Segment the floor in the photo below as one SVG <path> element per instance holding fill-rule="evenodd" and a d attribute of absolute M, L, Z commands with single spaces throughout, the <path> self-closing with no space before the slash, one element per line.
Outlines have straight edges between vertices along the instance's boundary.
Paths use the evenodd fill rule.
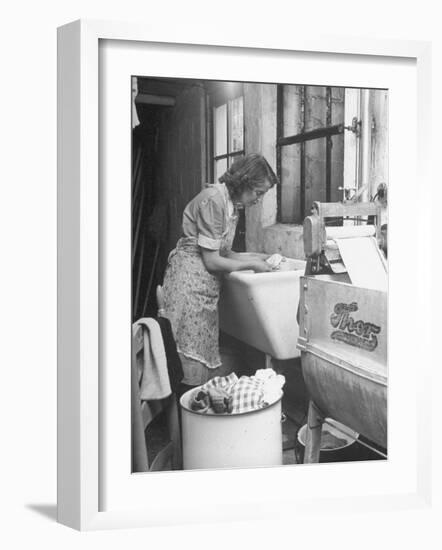
<path fill-rule="evenodd" d="M 283 464 L 296 464 L 295 441 L 298 430 L 306 421 L 307 416 L 308 400 L 302 374 L 300 358 L 286 361 L 273 360 L 273 369 L 284 376 L 286 380 L 283 390 L 282 408 L 284 420 L 282 424 L 283 436 Z M 252 375 L 257 369 L 265 367 L 265 355 L 257 350 L 222 333 L 220 340 L 220 349 L 223 362 L 232 362 L 232 369 L 239 374 Z"/>
<path fill-rule="evenodd" d="M 297 431 L 299 427 L 295 422 L 285 414 L 285 419 L 282 426 L 283 432 L 283 465 L 292 464 L 297 464 L 298 462 L 297 457 L 295 451 L 295 443 Z"/>
<path fill-rule="evenodd" d="M 150 464 L 157 453 L 168 441 L 167 427 L 164 416 L 160 415 L 151 425 L 146 432 L 146 436 L 148 452 L 148 460 Z M 297 464 L 297 459 L 295 449 L 295 441 L 297 432 L 300 426 L 297 422 L 295 422 L 288 416 L 286 411 L 284 411 L 284 420 L 282 424 L 283 438 L 283 464 Z"/>
<path fill-rule="evenodd" d="M 297 464 L 302 461 L 303 446 L 297 441 L 297 432 L 307 421 L 308 397 L 302 374 L 300 358 L 286 361 L 279 361 L 273 360 L 273 368 L 286 378 L 282 402 L 283 420 L 282 424 L 283 438 L 283 465 Z M 265 366 L 265 358 L 264 354 L 223 334 L 220 340 L 220 349 L 223 362 L 230 362 L 232 369 L 239 375 L 252 375 L 256 370 Z M 159 417 L 151 426 L 146 433 L 147 446 L 149 450 L 149 463 L 160 448 L 167 442 L 167 429 L 163 418 Z M 379 459 L 378 455 L 368 450 L 361 444 L 355 442 L 348 456 L 339 457 L 344 460 L 370 460 Z"/>

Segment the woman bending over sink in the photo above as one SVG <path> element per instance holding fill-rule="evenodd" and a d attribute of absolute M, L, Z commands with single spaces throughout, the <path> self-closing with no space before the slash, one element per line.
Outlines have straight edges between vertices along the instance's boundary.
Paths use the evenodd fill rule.
<path fill-rule="evenodd" d="M 231 249 L 238 219 L 238 209 L 257 204 L 266 192 L 277 183 L 277 177 L 264 157 L 258 154 L 250 154 L 235 161 L 232 165 L 219 179 L 219 183 L 210 184 L 188 203 L 183 213 L 182 236 L 169 256 L 163 284 L 164 298 L 164 316 L 170 320 L 184 370 L 183 388 L 203 384 L 213 377 L 228 374 L 222 365 L 219 352 L 218 302 L 222 280 L 221 274 L 242 270 L 252 270 L 256 272 L 265 272 L 273 270 L 266 260 L 269 255 L 256 253 L 235 253 Z"/>

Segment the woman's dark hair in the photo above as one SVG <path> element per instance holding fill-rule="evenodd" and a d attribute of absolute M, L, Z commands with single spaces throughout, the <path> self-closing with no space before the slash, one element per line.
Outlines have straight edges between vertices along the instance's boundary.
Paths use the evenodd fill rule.
<path fill-rule="evenodd" d="M 243 192 L 247 190 L 252 190 L 258 185 L 262 183 L 267 179 L 272 187 L 279 182 L 276 175 L 265 158 L 259 154 L 250 154 L 236 160 L 224 174 L 219 179 L 219 183 L 225 183 L 232 199 L 240 197 Z"/>

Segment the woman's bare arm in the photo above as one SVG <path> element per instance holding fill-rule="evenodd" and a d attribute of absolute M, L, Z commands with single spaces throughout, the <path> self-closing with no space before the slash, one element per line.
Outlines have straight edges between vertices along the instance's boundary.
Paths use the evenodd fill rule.
<path fill-rule="evenodd" d="M 201 248 L 202 259 L 206 268 L 209 272 L 223 272 L 228 273 L 236 271 L 251 269 L 256 272 L 267 272 L 272 271 L 271 267 L 261 258 L 246 258 L 240 259 L 220 255 L 218 250 L 212 250 Z"/>
<path fill-rule="evenodd" d="M 257 260 L 265 260 L 271 256 L 267 253 L 247 252 L 243 252 L 239 253 L 231 251 L 227 251 L 224 256 L 231 259 L 235 259 L 242 262 L 244 261 Z"/>

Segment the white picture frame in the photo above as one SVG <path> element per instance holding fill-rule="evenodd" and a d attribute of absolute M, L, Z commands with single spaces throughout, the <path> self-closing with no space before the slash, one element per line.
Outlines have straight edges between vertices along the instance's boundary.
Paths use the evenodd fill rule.
<path fill-rule="evenodd" d="M 264 37 L 252 38 L 213 36 L 209 40 L 204 34 L 188 36 L 185 30 L 169 34 L 134 24 L 97 21 L 77 21 L 60 28 L 58 36 L 58 412 L 58 522 L 82 530 L 256 518 L 269 514 L 279 516 L 284 512 L 276 504 L 284 501 L 286 509 L 312 513 L 330 506 L 330 493 L 327 499 L 320 490 L 312 490 L 311 498 L 275 493 L 241 495 L 220 514 L 218 510 L 196 505 L 185 508 L 179 495 L 199 479 L 205 482 L 216 479 L 216 483 L 255 483 L 257 472 L 240 470 L 224 472 L 172 473 L 142 479 L 132 475 L 132 484 L 148 483 L 151 500 L 143 506 L 129 505 L 127 500 L 104 510 L 100 486 L 103 482 L 103 434 L 101 429 L 103 388 L 100 384 L 102 368 L 100 341 L 103 311 L 99 308 L 105 293 L 102 287 L 102 232 L 106 226 L 100 225 L 100 214 L 103 210 L 99 170 L 100 138 L 99 117 L 102 107 L 100 103 L 100 44 L 107 41 L 124 44 L 126 48 L 142 44 L 166 44 L 175 53 L 182 49 L 227 48 L 231 57 L 249 51 L 272 52 L 283 59 L 292 52 L 301 52 L 314 56 L 335 56 L 341 58 L 395 60 L 407 59 L 416 64 L 417 102 L 409 112 L 417 113 L 417 138 L 414 148 L 419 172 L 422 206 L 418 207 L 420 241 L 430 243 L 430 232 L 425 220 L 425 202 L 432 200 L 427 146 L 430 118 L 429 84 L 431 73 L 431 45 L 425 42 L 378 40 L 342 36 L 313 38 L 298 34 L 294 37 L 283 36 L 269 44 Z M 429 362 L 420 366 L 421 378 L 413 388 L 417 403 L 412 425 L 415 429 L 412 448 L 414 454 L 412 487 L 384 493 L 338 495 L 332 506 L 344 513 L 356 505 L 365 511 L 396 508 L 427 506 L 431 499 L 430 436 L 427 421 L 431 404 L 423 389 L 430 376 L 430 366 Z M 431 307 L 429 278 L 430 245 L 420 248 L 416 275 L 411 278 L 411 308 L 417 310 L 418 303 L 424 319 Z M 259 476 L 269 478 L 268 483 L 285 485 L 293 469 L 274 469 L 274 472 L 258 472 Z M 430 332 L 423 327 L 421 337 L 410 343 L 409 362 L 426 348 Z M 173 487 L 178 486 L 174 505 L 162 496 L 161 486 Z M 340 465 L 320 465 L 325 476 L 332 471 L 342 477 Z M 393 223 L 392 247 L 398 240 Z M 397 259 L 393 252 L 391 262 L 393 274 Z M 416 237 L 410 237 L 410 247 L 419 243 Z M 393 189 L 392 200 L 399 200 Z M 311 470 L 304 475 L 312 479 Z M 391 384 L 398 384 L 394 375 Z M 416 286 L 418 276 L 422 284 Z"/>

